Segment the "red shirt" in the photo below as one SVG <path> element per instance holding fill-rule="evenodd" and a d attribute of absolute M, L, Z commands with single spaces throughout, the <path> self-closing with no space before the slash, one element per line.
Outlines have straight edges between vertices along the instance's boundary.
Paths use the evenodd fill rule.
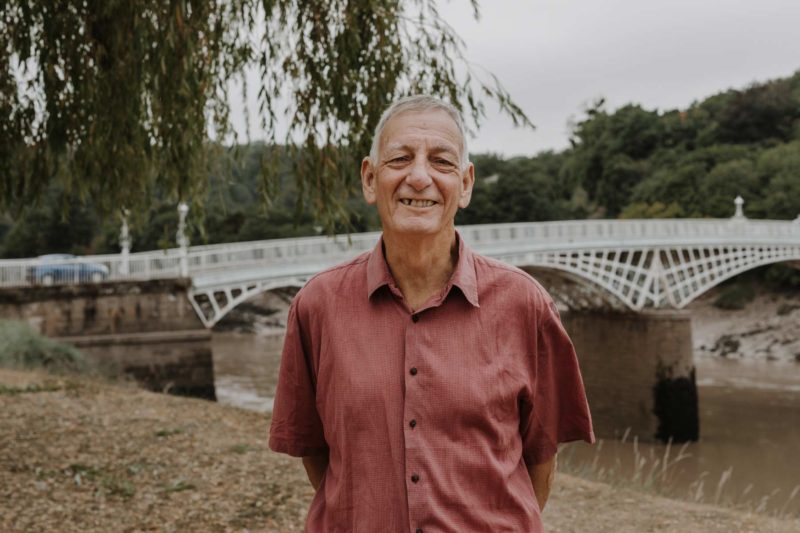
<path fill-rule="evenodd" d="M 444 288 L 412 315 L 390 273 L 379 242 L 373 251 L 314 276 L 296 296 L 290 309 L 268 444 L 272 450 L 299 457 L 329 451 L 329 465 L 308 512 L 306 532 L 542 532 L 540 514 L 526 466 L 545 462 L 557 452 L 557 443 L 575 440 L 595 441 L 576 355 L 549 295 L 531 276 L 516 268 L 472 253 L 459 237 L 459 260 L 450 280 Z"/>

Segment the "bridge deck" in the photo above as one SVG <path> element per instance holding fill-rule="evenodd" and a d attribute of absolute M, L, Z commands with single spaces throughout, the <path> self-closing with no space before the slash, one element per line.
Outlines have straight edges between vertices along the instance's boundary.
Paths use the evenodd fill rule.
<path fill-rule="evenodd" d="M 638 310 L 644 307 L 682 307 L 702 292 L 728 278 L 756 266 L 784 261 L 794 264 L 800 261 L 800 221 L 751 220 L 737 217 L 725 219 L 584 220 L 465 226 L 458 228 L 466 242 L 480 253 L 523 267 L 538 267 L 558 270 L 598 287 L 629 308 Z M 312 237 L 207 245 L 126 254 L 100 255 L 58 260 L 30 259 L 0 260 L 0 287 L 22 287 L 36 284 L 96 282 L 102 280 L 142 280 L 191 276 L 195 292 L 213 301 L 216 293 L 228 293 L 224 305 L 211 304 L 212 321 L 218 320 L 239 297 L 229 291 L 250 297 L 252 293 L 283 282 L 300 283 L 314 273 L 373 248 L 379 233 L 365 233 L 346 236 Z"/>

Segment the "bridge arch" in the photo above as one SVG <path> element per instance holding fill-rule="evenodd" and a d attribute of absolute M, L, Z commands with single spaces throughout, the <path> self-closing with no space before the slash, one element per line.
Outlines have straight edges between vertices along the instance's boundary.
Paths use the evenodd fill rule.
<path fill-rule="evenodd" d="M 682 308 L 709 290 L 727 280 L 756 268 L 774 264 L 785 263 L 794 268 L 800 268 L 800 249 L 793 254 L 777 258 L 777 259 L 770 254 L 764 256 L 756 255 L 748 257 L 735 254 L 729 254 L 728 258 L 732 259 L 730 266 L 712 278 L 706 277 L 705 282 L 700 282 L 693 286 L 686 281 L 679 284 L 674 284 L 673 290 L 673 300 L 677 301 L 676 308 Z"/>
<path fill-rule="evenodd" d="M 599 310 L 603 309 L 619 311 L 626 311 L 627 307 L 621 297 L 606 290 L 592 279 L 568 270 L 531 265 L 516 265 L 543 285 L 556 302 L 572 311 L 581 310 Z"/>
<path fill-rule="evenodd" d="M 284 288 L 301 288 L 305 283 L 307 279 L 296 277 L 289 277 L 278 279 L 273 279 L 240 284 L 235 286 L 225 286 L 209 287 L 201 289 L 191 288 L 189 295 L 190 302 L 206 328 L 211 328 L 215 325 L 240 304 L 262 293 Z"/>
<path fill-rule="evenodd" d="M 800 265 L 800 245 L 779 243 L 761 244 L 709 244 L 694 245 L 603 247 L 568 247 L 564 249 L 520 249 L 486 254 L 529 271 L 547 286 L 556 298 L 572 309 L 600 309 L 641 311 L 647 307 L 663 307 L 682 308 L 702 294 L 726 280 L 749 270 L 766 265 L 785 262 L 796 266 Z M 195 285 L 190 292 L 191 303 L 205 326 L 211 328 L 236 306 L 259 293 L 283 287 L 302 287 L 316 269 L 296 275 L 275 275 L 266 267 L 248 273 L 247 281 L 220 282 Z"/>
<path fill-rule="evenodd" d="M 596 307 L 620 308 L 620 304 L 630 310 L 639 311 L 646 307 L 664 307 L 683 308 L 702 294 L 726 280 L 758 267 L 784 262 L 796 268 L 800 266 L 800 246 L 772 245 L 738 245 L 680 246 L 632 249 L 607 248 L 507 254 L 499 258 L 535 274 L 543 272 L 568 306 L 577 309 L 591 307 L 585 304 L 586 294 L 593 293 L 591 300 L 603 302 Z M 562 285 L 551 273 L 556 272 L 573 283 L 564 292 Z M 598 290 L 610 296 L 603 298 L 597 294 Z M 576 291 L 585 295 L 575 297 Z"/>

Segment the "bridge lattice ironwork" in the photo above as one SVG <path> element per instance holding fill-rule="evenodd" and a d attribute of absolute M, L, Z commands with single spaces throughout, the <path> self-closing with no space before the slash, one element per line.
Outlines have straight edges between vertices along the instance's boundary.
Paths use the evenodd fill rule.
<path fill-rule="evenodd" d="M 800 267 L 800 221 L 749 220 L 742 217 L 728 219 L 585 220 L 464 226 L 458 229 L 464 240 L 479 253 L 523 268 L 555 271 L 605 294 L 612 305 L 638 311 L 648 307 L 683 307 L 704 292 L 727 279 L 758 266 L 787 261 Z M 211 327 L 235 306 L 260 292 L 280 287 L 301 285 L 315 273 L 372 248 L 378 239 L 379 233 L 364 233 L 347 236 L 298 238 L 210 245 L 125 254 L 89 256 L 58 261 L 62 265 L 103 265 L 108 280 L 142 280 L 184 277 L 192 278 L 190 300 L 206 326 Z M 36 274 L 44 262 L 38 259 L 0 260 L 0 286 L 23 287 L 47 281 Z M 587 301 L 578 294 L 564 292 L 563 299 L 572 307 L 588 306 Z M 75 283 L 90 281 L 83 276 L 66 274 L 56 282 Z"/>

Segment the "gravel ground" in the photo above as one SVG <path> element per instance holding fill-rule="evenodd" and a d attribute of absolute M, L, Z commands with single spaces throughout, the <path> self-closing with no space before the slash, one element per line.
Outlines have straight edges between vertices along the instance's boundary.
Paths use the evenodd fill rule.
<path fill-rule="evenodd" d="M 58 378 L 46 374 L 0 370 L 0 531 L 253 531 L 300 532 L 312 492 L 299 461 L 269 452 L 265 444 L 270 416 L 213 403 L 146 392 L 126 383 L 111 384 L 80 378 Z M 545 517 L 548 532 L 800 532 L 800 523 L 714 507 L 669 500 L 559 474 Z"/>

